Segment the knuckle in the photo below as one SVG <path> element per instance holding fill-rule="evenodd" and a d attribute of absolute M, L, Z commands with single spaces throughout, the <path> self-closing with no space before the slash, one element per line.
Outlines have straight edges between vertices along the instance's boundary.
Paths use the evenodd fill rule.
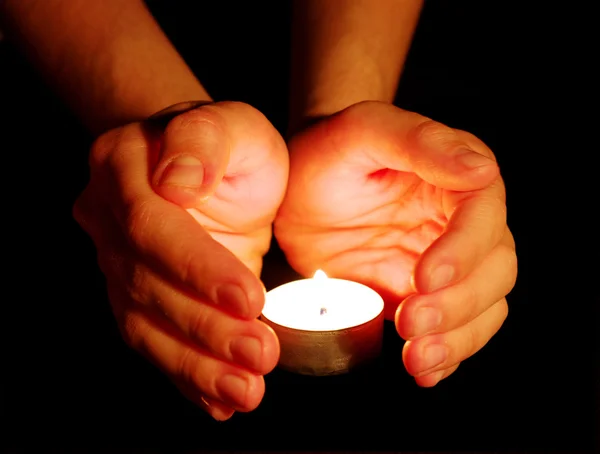
<path fill-rule="evenodd" d="M 480 297 L 477 290 L 476 290 L 475 286 L 465 286 L 466 290 L 465 303 L 463 307 L 465 307 L 465 311 L 462 322 L 467 323 L 475 319 L 480 314 L 481 310 Z"/>
<path fill-rule="evenodd" d="M 505 234 L 502 239 L 502 243 L 513 250 L 513 252 L 516 248 L 516 243 L 513 235 L 511 231 L 507 225 L 505 232 Z"/>
<path fill-rule="evenodd" d="M 499 302 L 500 320 L 500 326 L 507 319 L 509 311 L 509 307 L 506 298 L 504 298 Z"/>
<path fill-rule="evenodd" d="M 201 370 L 197 355 L 191 348 L 185 348 L 179 359 L 177 370 L 177 375 L 187 384 L 199 387 L 200 383 L 199 377 L 200 377 Z"/>
<path fill-rule="evenodd" d="M 464 342 L 466 355 L 465 358 L 473 355 L 484 347 L 494 334 L 496 334 L 506 319 L 508 314 L 508 307 L 505 297 L 489 309 L 486 317 L 488 320 L 483 323 L 473 322 L 468 324 L 465 331 L 465 337 Z"/>
<path fill-rule="evenodd" d="M 516 285 L 517 280 L 518 276 L 518 268 L 516 254 L 512 253 L 509 261 L 508 270 L 509 278 L 508 291 L 510 292 Z"/>
<path fill-rule="evenodd" d="M 466 355 L 464 357 L 469 357 L 476 353 L 481 347 L 479 340 L 480 338 L 480 333 L 476 326 L 476 323 L 471 323 L 467 325 L 465 332 L 466 334 L 465 343 L 464 341 Z"/>
<path fill-rule="evenodd" d="M 506 283 L 506 293 L 512 290 L 516 284 L 518 272 L 517 257 L 515 251 L 510 247 L 501 243 L 498 247 L 498 253 L 500 254 L 501 258 L 502 267 L 505 275 Z"/>
<path fill-rule="evenodd" d="M 493 151 L 485 144 L 486 143 L 474 134 L 468 131 L 458 128 L 453 129 L 457 134 L 461 136 L 464 142 L 471 143 L 479 145 L 478 150 L 480 152 L 487 157 L 497 162 L 497 159 Z"/>
<path fill-rule="evenodd" d="M 143 132 L 141 126 L 137 124 L 124 126 L 109 132 L 107 138 L 103 140 L 110 145 L 103 145 L 101 140 L 96 152 L 95 148 L 91 155 L 99 157 L 91 163 L 92 175 L 98 166 L 105 168 L 110 178 L 120 173 L 124 162 L 131 154 L 142 153 L 146 153 L 149 145 L 147 136 Z"/>
<path fill-rule="evenodd" d="M 101 135 L 96 139 L 92 145 L 89 155 L 89 164 L 92 169 L 103 164 L 107 158 L 115 148 L 118 142 L 122 132 L 122 128 L 116 128 Z"/>
<path fill-rule="evenodd" d="M 425 119 L 409 132 L 409 140 L 418 143 L 427 143 L 443 144 L 445 145 L 458 140 L 455 131 L 451 128 L 443 124 L 430 119 Z"/>
<path fill-rule="evenodd" d="M 208 348 L 207 341 L 211 336 L 212 329 L 215 325 L 214 320 L 209 316 L 209 311 L 203 310 L 197 310 L 192 312 L 189 317 L 187 326 L 188 334 L 195 341 Z"/>
<path fill-rule="evenodd" d="M 128 268 L 128 273 L 129 275 L 126 281 L 127 289 L 129 296 L 134 303 L 142 305 L 145 305 L 150 298 L 149 283 L 149 272 L 147 268 L 140 263 L 136 263 L 129 267 Z"/>
<path fill-rule="evenodd" d="M 149 228 L 154 220 L 152 214 L 152 202 L 146 198 L 139 197 L 134 200 L 127 203 L 125 221 L 126 232 L 129 239 L 132 240 L 135 245 L 143 248 L 147 237 Z"/>
<path fill-rule="evenodd" d="M 145 339 L 147 331 L 147 327 L 142 318 L 138 313 L 127 310 L 122 313 L 121 334 L 124 341 L 129 347 L 138 351 L 145 351 Z"/>
<path fill-rule="evenodd" d="M 102 136 L 93 143 L 89 155 L 89 167 L 93 169 L 102 165 L 105 160 L 108 153 L 108 148 L 102 139 Z"/>
<path fill-rule="evenodd" d="M 203 107 L 188 111 L 181 114 L 172 119 L 166 128 L 167 132 L 171 132 L 184 131 L 190 129 L 202 128 L 204 135 L 208 132 L 220 133 L 222 131 L 224 120 L 218 111 L 210 106 L 205 106 Z"/>
<path fill-rule="evenodd" d="M 195 255 L 193 251 L 189 249 L 185 249 L 181 260 L 180 277 L 181 281 L 186 282 L 193 282 L 196 275 L 195 271 L 196 264 Z"/>

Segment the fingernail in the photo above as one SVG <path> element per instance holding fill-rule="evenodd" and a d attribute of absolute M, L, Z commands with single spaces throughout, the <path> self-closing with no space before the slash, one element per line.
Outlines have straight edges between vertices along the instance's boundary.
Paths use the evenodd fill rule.
<path fill-rule="evenodd" d="M 426 334 L 436 329 L 440 324 L 442 319 L 442 315 L 440 311 L 436 309 L 429 307 L 422 307 L 417 310 L 415 315 L 413 332 L 413 336 L 421 336 Z"/>
<path fill-rule="evenodd" d="M 429 292 L 432 292 L 444 287 L 451 281 L 454 275 L 454 268 L 450 265 L 444 264 L 437 267 L 432 273 L 430 279 Z"/>
<path fill-rule="evenodd" d="M 472 170 L 480 167 L 487 166 L 494 164 L 494 161 L 480 154 L 469 149 L 462 149 L 456 157 L 457 160 L 468 170 Z"/>
<path fill-rule="evenodd" d="M 204 167 L 198 158 L 191 156 L 182 156 L 177 158 L 168 165 L 164 172 L 160 182 L 161 185 L 184 186 L 188 188 L 200 188 L 204 179 Z"/>
<path fill-rule="evenodd" d="M 223 410 L 214 408 L 216 409 L 213 409 L 211 415 L 215 420 L 216 421 L 220 422 L 224 422 L 228 420 L 232 417 L 235 412 L 234 410 L 229 411 L 227 412 Z"/>
<path fill-rule="evenodd" d="M 217 382 L 217 389 L 224 402 L 230 405 L 238 407 L 240 406 L 244 406 L 246 402 L 246 397 L 248 386 L 247 380 L 237 375 L 229 374 L 221 377 Z"/>
<path fill-rule="evenodd" d="M 423 356 L 422 371 L 426 371 L 435 367 L 439 365 L 445 361 L 447 356 L 447 349 L 445 345 L 437 344 L 430 344 L 424 348 L 423 352 Z"/>
<path fill-rule="evenodd" d="M 229 312 L 238 316 L 245 317 L 249 311 L 249 303 L 246 295 L 242 288 L 234 284 L 222 284 L 217 291 L 217 304 Z"/>
<path fill-rule="evenodd" d="M 235 361 L 246 367 L 256 370 L 260 369 L 263 349 L 260 340 L 254 337 L 238 337 L 231 342 L 230 349 L 231 355 Z"/>
<path fill-rule="evenodd" d="M 445 370 L 441 370 L 431 374 L 431 379 L 432 381 L 430 385 L 432 387 L 438 384 L 441 379 L 442 379 L 445 372 Z"/>
<path fill-rule="evenodd" d="M 202 403 L 205 407 L 205 409 L 209 415 L 211 415 L 216 421 L 223 422 L 231 418 L 234 413 L 234 409 L 224 409 L 219 405 L 213 405 L 206 397 L 202 396 L 200 398 Z"/>

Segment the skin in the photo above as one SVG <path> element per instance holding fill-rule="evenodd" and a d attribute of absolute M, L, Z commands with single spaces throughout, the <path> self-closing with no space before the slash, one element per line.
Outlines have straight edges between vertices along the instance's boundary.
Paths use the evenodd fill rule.
<path fill-rule="evenodd" d="M 399 334 L 408 341 L 404 346 L 403 359 L 407 370 L 421 386 L 432 386 L 455 370 L 460 362 L 478 351 L 500 327 L 507 314 L 506 294 L 515 286 L 516 260 L 513 238 L 506 225 L 505 191 L 493 153 L 477 138 L 466 132 L 449 128 L 417 114 L 378 102 L 357 103 L 299 133 L 288 144 L 290 151 L 290 172 L 287 194 L 276 219 L 275 234 L 291 265 L 308 277 L 322 268 L 328 275 L 362 282 L 378 291 L 385 298 L 385 318 L 395 321 Z"/>
<path fill-rule="evenodd" d="M 272 330 L 257 320 L 264 302 L 264 288 L 258 277 L 271 235 L 271 224 L 286 188 L 288 159 L 284 141 L 266 118 L 249 106 L 238 103 L 218 103 L 178 115 L 161 131 L 143 120 L 174 105 L 183 111 L 190 107 L 184 101 L 213 101 L 173 47 L 141 0 L 90 2 L 86 0 L 6 0 L 0 3 L 0 21 L 3 30 L 78 116 L 82 123 L 97 137 L 90 154 L 91 181 L 74 207 L 74 216 L 96 243 L 99 264 L 107 279 L 110 301 L 125 342 L 167 374 L 184 395 L 218 420 L 230 419 L 235 410 L 248 411 L 256 407 L 264 395 L 263 375 L 273 369 L 278 357 L 278 342 Z M 231 373 L 246 383 L 246 392 L 218 387 L 222 381 L 232 384 Z M 242 289 L 217 292 L 223 284 L 236 284 Z"/>
<path fill-rule="evenodd" d="M 99 2 L 84 0 L 2 0 L 0 4 L 0 24 L 8 39 L 21 49 L 33 66 L 56 91 L 84 125 L 96 136 L 116 127 L 143 120 L 158 111 L 178 103 L 195 100 L 212 100 L 208 94 L 162 31 L 142 0 L 104 0 Z"/>
<path fill-rule="evenodd" d="M 465 131 L 455 130 L 392 105 L 398 83 L 423 2 L 416 0 L 341 0 L 334 2 L 299 0 L 295 2 L 293 78 L 297 81 L 292 92 L 288 147 L 291 161 L 287 195 L 276 220 L 276 236 L 290 263 L 300 272 L 309 277 L 320 267 L 329 275 L 362 281 L 376 288 L 386 300 L 386 318 L 395 321 L 399 335 L 406 339 L 402 357 L 407 370 L 420 386 L 432 387 L 456 370 L 460 362 L 477 352 L 495 334 L 507 316 L 506 296 L 515 284 L 517 265 L 514 241 L 506 223 L 505 189 L 492 151 L 478 139 Z M 465 161 L 474 162 L 478 170 L 466 170 Z M 299 252 L 306 243 L 314 248 Z M 452 278 L 443 274 L 454 269 Z"/>
<path fill-rule="evenodd" d="M 317 119 L 333 114 L 361 101 L 372 100 L 392 103 L 422 7 L 422 0 L 338 0 L 332 1 L 310 0 L 295 0 L 292 40 L 292 56 L 291 75 L 293 88 L 290 92 L 290 135 Z"/>
<path fill-rule="evenodd" d="M 125 341 L 168 375 L 184 395 L 219 420 L 229 419 L 235 411 L 249 411 L 257 407 L 264 393 L 263 375 L 273 368 L 279 355 L 276 335 L 256 318 L 264 302 L 264 288 L 257 277 L 270 239 L 271 226 L 284 195 L 288 174 L 288 157 L 285 143 L 266 119 L 252 107 L 238 103 L 217 103 L 192 109 L 182 101 L 213 101 L 175 50 L 141 0 L 90 2 L 86 0 L 5 0 L 0 3 L 0 26 L 97 138 L 90 153 L 91 180 L 74 207 L 74 216 L 96 243 L 99 264 L 106 277 L 110 301 Z M 388 318 L 402 299 L 396 318 L 399 334 L 408 339 L 403 360 L 420 385 L 430 386 L 454 370 L 459 361 L 473 352 L 496 331 L 505 315 L 502 299 L 508 278 L 488 264 L 497 249 L 506 250 L 504 266 L 516 272 L 511 236 L 476 238 L 504 221 L 503 190 L 495 163 L 475 178 L 459 174 L 452 145 L 426 146 L 410 137 L 448 138 L 454 134 L 479 154 L 492 153 L 468 133 L 417 126 L 422 117 L 365 100 L 391 104 L 423 1 L 412 0 L 339 0 L 332 2 L 301 0 L 295 2 L 292 106 L 290 128 L 291 175 L 287 193 L 276 224 L 278 236 L 293 266 L 311 275 L 317 262 L 330 274 L 349 272 L 336 264 L 335 254 L 346 255 L 364 270 L 359 279 L 388 290 Z M 438 258 L 456 258 L 456 237 L 475 240 L 470 262 L 452 262 L 462 280 L 434 292 L 428 277 Z M 333 183 L 342 188 L 360 198 L 385 190 L 369 202 L 355 206 L 356 218 L 332 197 L 316 200 Z M 422 305 L 441 309 L 442 324 L 428 336 L 415 336 L 415 314 Z M 426 342 L 450 345 L 445 362 L 435 370 L 422 371 Z M 454 223 L 453 205 L 470 207 L 464 211 L 488 213 L 474 225 Z M 170 106 L 182 110 L 162 130 L 144 119 Z M 297 251 L 305 236 L 324 248 L 301 257 Z M 496 210 L 484 208 L 478 195 L 489 189 L 497 196 Z M 298 214 L 311 212 L 316 217 L 304 226 Z M 381 256 L 380 267 L 367 246 L 370 241 Z M 350 136 L 363 148 L 347 144 Z M 352 247 L 340 247 L 342 236 Z M 444 240 L 455 224 L 455 235 Z M 402 223 L 406 215 L 413 225 Z M 438 240 L 443 225 L 448 229 Z"/>
<path fill-rule="evenodd" d="M 284 141 L 263 115 L 246 104 L 229 102 L 208 105 L 188 111 L 171 120 L 163 132 L 146 124 L 134 123 L 108 132 L 97 140 L 91 154 L 91 181 L 75 205 L 74 216 L 93 239 L 98 252 L 98 262 L 106 277 L 111 304 L 125 341 L 169 376 L 183 394 L 221 421 L 232 416 L 234 410 L 249 411 L 257 407 L 264 393 L 263 375 L 275 366 L 279 356 L 279 346 L 274 331 L 257 319 L 264 304 L 264 288 L 258 279 L 263 257 L 270 244 L 272 223 L 284 193 L 287 178 L 288 156 Z M 181 185 L 183 179 L 195 185 Z"/>

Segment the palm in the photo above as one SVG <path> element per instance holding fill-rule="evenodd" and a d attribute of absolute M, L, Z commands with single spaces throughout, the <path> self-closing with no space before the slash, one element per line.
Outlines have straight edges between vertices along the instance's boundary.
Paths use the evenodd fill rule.
<path fill-rule="evenodd" d="M 403 362 L 421 386 L 432 386 L 455 371 L 459 363 L 479 350 L 499 328 L 507 314 L 506 295 L 513 286 L 516 274 L 514 242 L 507 228 L 504 186 L 492 151 L 472 134 L 445 126 L 425 117 L 383 103 L 365 102 L 356 104 L 317 123 L 294 137 L 290 143 L 290 173 L 288 190 L 275 222 L 275 234 L 291 265 L 302 274 L 309 276 L 321 267 L 328 275 L 362 282 L 377 290 L 385 300 L 385 318 L 394 319 L 399 334 L 407 341 L 403 348 Z"/>
<path fill-rule="evenodd" d="M 269 248 L 272 231 L 271 226 L 284 195 L 288 176 L 288 155 L 284 141 L 272 125 L 259 112 L 244 105 L 229 103 L 234 115 L 228 141 L 229 154 L 223 176 L 217 178 L 218 183 L 211 196 L 188 211 L 211 235 L 216 240 L 232 252 L 257 275 L 261 274 L 262 258 Z"/>
<path fill-rule="evenodd" d="M 265 152 L 264 156 L 254 157 L 253 162 L 231 162 L 223 181 L 219 186 L 216 192 L 202 207 L 188 210 L 209 233 L 212 237 L 230 250 L 256 274 L 260 273 L 261 259 L 268 249 L 271 237 L 271 225 L 285 190 L 287 169 Z"/>
<path fill-rule="evenodd" d="M 290 143 L 291 167 L 288 193 L 276 221 L 276 236 L 291 265 L 302 274 L 310 275 L 320 268 L 330 275 L 360 281 L 378 290 L 386 301 L 386 318 L 392 318 L 398 303 L 412 291 L 411 276 L 420 255 L 442 232 L 447 222 L 446 211 L 452 203 L 452 192 L 439 189 L 424 181 L 413 172 L 392 170 L 373 161 L 370 149 L 382 145 L 370 137 L 357 134 L 340 144 L 337 138 L 338 134 L 330 128 L 326 133 L 309 131 Z"/>

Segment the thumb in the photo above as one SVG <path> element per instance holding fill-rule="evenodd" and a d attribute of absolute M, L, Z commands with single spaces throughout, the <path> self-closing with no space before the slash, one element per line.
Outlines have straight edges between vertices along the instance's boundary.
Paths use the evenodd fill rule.
<path fill-rule="evenodd" d="M 499 169 L 493 154 L 485 144 L 472 134 L 446 126 L 440 123 L 427 119 L 421 121 L 414 117 L 415 122 L 407 134 L 407 139 L 404 149 L 413 172 L 427 182 L 440 188 L 458 191 L 468 191 L 480 189 L 488 186 L 499 176 Z"/>
<path fill-rule="evenodd" d="M 156 192 L 164 198 L 184 208 L 194 208 L 201 204 L 216 191 L 228 166 L 230 151 L 229 138 L 225 121 L 216 108 L 210 104 L 178 114 L 170 120 L 163 131 L 158 160 L 152 179 L 152 184 Z"/>
<path fill-rule="evenodd" d="M 342 122 L 344 127 L 336 129 L 344 136 L 336 138 L 336 143 L 342 143 L 341 149 L 357 150 L 357 143 L 369 144 L 362 149 L 368 150 L 374 171 L 378 170 L 382 167 L 405 172 L 414 172 L 425 181 L 437 187 L 450 190 L 463 191 L 477 190 L 487 186 L 495 180 L 500 173 L 492 152 L 483 142 L 470 133 L 451 128 L 414 112 L 406 111 L 388 104 L 375 102 L 362 102 L 343 111 L 331 120 Z"/>

